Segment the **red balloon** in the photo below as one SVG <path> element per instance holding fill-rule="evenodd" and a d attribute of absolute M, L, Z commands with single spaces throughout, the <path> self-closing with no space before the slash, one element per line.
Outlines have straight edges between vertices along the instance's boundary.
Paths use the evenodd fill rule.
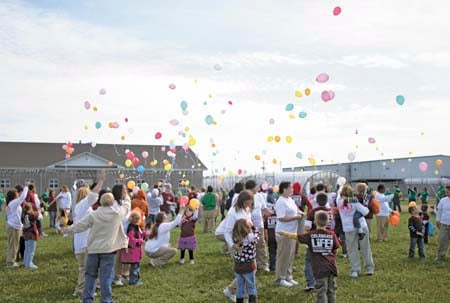
<path fill-rule="evenodd" d="M 131 151 L 130 151 L 126 153 L 126 158 L 130 160 L 133 160 L 135 158 L 135 154 Z"/>
<path fill-rule="evenodd" d="M 132 160 L 133 165 L 136 166 L 139 164 L 140 160 L 136 157 L 135 156 Z"/>
<path fill-rule="evenodd" d="M 180 199 L 180 207 L 184 207 L 188 204 L 189 200 L 187 196 L 181 196 Z"/>
<path fill-rule="evenodd" d="M 163 135 L 159 132 L 156 132 L 155 135 L 155 139 L 160 139 L 162 136 Z"/>
<path fill-rule="evenodd" d="M 341 12 L 341 10 L 342 12 L 341 7 L 338 6 L 333 9 L 333 14 L 334 16 L 338 16 Z"/>

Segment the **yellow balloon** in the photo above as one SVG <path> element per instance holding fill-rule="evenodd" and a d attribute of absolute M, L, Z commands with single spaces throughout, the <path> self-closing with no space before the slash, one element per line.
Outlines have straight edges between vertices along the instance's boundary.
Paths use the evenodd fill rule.
<path fill-rule="evenodd" d="M 95 105 L 93 108 L 93 111 L 97 112 L 98 110 L 98 109 Z"/>
<path fill-rule="evenodd" d="M 281 139 L 280 136 L 276 135 L 278 136 L 275 136 L 274 140 L 276 141 L 274 142 L 280 142 Z"/>
<path fill-rule="evenodd" d="M 164 159 L 163 162 L 164 165 L 166 165 L 170 162 L 168 160 Z"/>
<path fill-rule="evenodd" d="M 185 132 L 189 132 L 190 128 L 189 127 L 185 127 L 184 130 Z"/>
<path fill-rule="evenodd" d="M 273 158 L 275 159 L 272 159 L 272 163 L 275 164 L 277 164 L 277 159 Z"/>
<path fill-rule="evenodd" d="M 435 162 L 435 165 L 439 167 L 443 165 L 443 161 L 441 159 L 437 159 Z"/>
<path fill-rule="evenodd" d="M 188 145 L 190 146 L 194 146 L 196 144 L 196 140 L 193 136 L 189 136 Z"/>
<path fill-rule="evenodd" d="M 189 186 L 190 182 L 189 180 L 185 180 L 185 185 L 188 186 Z"/>
<path fill-rule="evenodd" d="M 274 140 L 273 136 L 268 136 L 267 139 L 268 142 L 272 142 Z"/>
<path fill-rule="evenodd" d="M 232 176 L 233 175 L 233 171 L 232 170 L 228 170 L 227 172 L 228 176 Z"/>
<path fill-rule="evenodd" d="M 292 143 L 292 137 L 290 136 L 286 136 L 286 141 L 288 144 Z"/>
<path fill-rule="evenodd" d="M 125 136 L 122 135 L 121 138 L 122 141 L 125 140 Z"/>
<path fill-rule="evenodd" d="M 84 129 L 87 130 L 88 130 L 88 125 L 84 125 Z"/>
<path fill-rule="evenodd" d="M 278 185 L 274 185 L 272 189 L 273 189 L 273 192 L 278 193 L 279 192 L 279 188 Z"/>
<path fill-rule="evenodd" d="M 131 180 L 129 181 L 128 181 L 127 185 L 128 189 L 134 189 L 135 185 L 136 187 L 135 181 Z"/>
<path fill-rule="evenodd" d="M 391 163 L 395 163 L 395 159 L 391 159 Z"/>
<path fill-rule="evenodd" d="M 295 119 L 295 114 L 291 113 L 290 115 L 289 113 L 289 118 L 291 119 Z"/>
<path fill-rule="evenodd" d="M 259 155 L 255 155 L 255 160 L 259 161 L 261 159 Z"/>
<path fill-rule="evenodd" d="M 125 162 L 125 166 L 127 167 L 131 167 L 132 163 L 133 162 L 129 159 L 128 158 Z"/>
<path fill-rule="evenodd" d="M 295 92 L 295 96 L 299 98 L 303 96 L 302 92 L 300 90 L 296 90 Z"/>
<path fill-rule="evenodd" d="M 308 158 L 308 159 L 311 166 L 315 166 L 316 164 L 316 159 L 312 157 Z"/>
<path fill-rule="evenodd" d="M 191 199 L 189 202 L 189 206 L 194 209 L 198 209 L 200 205 L 200 204 L 199 200 L 198 200 L 194 198 L 195 199 Z"/>
<path fill-rule="evenodd" d="M 168 164 L 164 165 L 164 170 L 167 171 L 171 170 L 172 169 L 172 165 L 170 163 L 166 163 Z"/>
<path fill-rule="evenodd" d="M 308 96 L 310 95 L 311 91 L 309 88 L 306 88 L 305 91 L 305 95 Z"/>
<path fill-rule="evenodd" d="M 436 176 L 437 175 L 439 174 L 439 170 L 435 170 L 434 172 Z"/>

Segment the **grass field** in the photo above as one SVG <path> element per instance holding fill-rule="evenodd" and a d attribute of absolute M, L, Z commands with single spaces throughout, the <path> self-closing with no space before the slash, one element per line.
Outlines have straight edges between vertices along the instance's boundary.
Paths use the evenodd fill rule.
<path fill-rule="evenodd" d="M 406 225 L 408 215 L 404 212 L 401 217 L 401 226 L 394 228 L 390 227 L 388 242 L 380 243 L 372 242 L 373 255 L 376 268 L 374 276 L 355 279 L 349 278 L 349 263 L 347 259 L 338 258 L 339 275 L 338 279 L 337 302 L 450 302 L 450 261 L 437 263 L 433 262 L 437 249 L 436 236 L 431 238 L 426 248 L 427 260 L 419 261 L 418 257 L 410 262 L 407 257 L 409 236 Z M 178 260 L 179 256 L 162 269 L 156 269 L 150 266 L 148 257 L 144 257 L 141 264 L 141 275 L 145 286 L 139 287 L 113 287 L 113 295 L 116 302 L 230 302 L 221 293 L 233 277 L 231 257 L 219 253 L 221 245 L 212 234 L 201 234 L 201 225 L 197 225 L 197 234 L 199 249 L 195 252 L 196 264 L 179 265 Z M 51 235 L 47 238 L 43 238 L 38 241 L 35 263 L 40 268 L 34 272 L 23 268 L 9 269 L 0 266 L 0 302 L 80 302 L 72 296 L 77 276 L 77 265 L 71 249 L 71 238 L 64 238 L 46 228 L 46 232 Z M 259 302 L 315 302 L 315 296 L 304 292 L 305 281 L 303 273 L 304 255 L 305 249 L 301 249 L 296 261 L 297 270 L 293 277 L 302 284 L 289 289 L 273 286 L 274 273 L 257 273 L 257 282 Z M 2 229 L 0 240 L 0 258 L 4 264 L 6 248 L 6 233 L 4 227 L 4 212 L 2 212 L 0 222 Z M 178 237 L 178 228 L 172 233 L 172 245 L 176 245 Z M 43 225 L 48 227 L 48 217 Z M 376 230 L 373 222 L 372 231 Z"/>

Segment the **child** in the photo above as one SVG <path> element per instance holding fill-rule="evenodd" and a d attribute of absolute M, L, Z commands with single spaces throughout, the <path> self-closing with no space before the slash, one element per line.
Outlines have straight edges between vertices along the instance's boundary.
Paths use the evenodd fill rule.
<path fill-rule="evenodd" d="M 424 247 L 424 226 L 422 221 L 419 217 L 419 213 L 418 209 L 414 206 L 408 208 L 408 212 L 412 215 L 408 220 L 408 228 L 410 232 L 410 242 L 409 253 L 408 258 L 414 258 L 416 244 L 418 245 L 419 257 L 421 258 L 425 258 Z"/>
<path fill-rule="evenodd" d="M 265 217 L 264 223 L 266 231 L 269 255 L 269 268 L 270 272 L 275 272 L 276 259 L 277 251 L 277 244 L 276 239 L 275 230 L 277 219 L 276 212 L 275 214 L 274 205 L 276 204 L 269 204 L 269 202 L 268 201 L 267 205 L 269 209 L 273 212 L 272 215 L 266 216 Z M 266 198 L 269 198 L 269 194 L 268 197 Z"/>
<path fill-rule="evenodd" d="M 317 302 L 336 302 L 336 296 L 335 292 L 336 288 L 335 279 L 337 275 L 336 256 L 336 251 L 339 247 L 339 241 L 334 233 L 326 228 L 329 223 L 329 215 L 324 211 L 317 211 L 314 218 L 317 229 L 301 235 L 285 232 L 281 232 L 278 234 L 294 239 L 298 239 L 300 243 L 308 245 L 310 251 L 312 256 L 312 265 L 315 281 L 315 288 L 317 291 Z"/>
<path fill-rule="evenodd" d="M 194 211 L 188 204 L 185 209 L 184 214 L 182 218 L 181 230 L 180 237 L 178 243 L 178 250 L 179 248 L 181 253 L 180 256 L 180 264 L 185 264 L 185 250 L 187 249 L 189 252 L 190 264 L 195 264 L 193 251 L 197 248 L 197 243 L 195 235 L 195 224 L 197 220 L 198 215 L 197 211 Z"/>
<path fill-rule="evenodd" d="M 22 217 L 23 231 L 23 236 L 25 241 L 24 264 L 25 268 L 35 269 L 39 268 L 33 263 L 33 258 L 35 253 L 36 247 L 36 242 L 39 238 L 39 234 L 36 223 L 39 217 L 39 213 L 33 210 L 31 203 L 26 202 L 23 207 Z"/>
<path fill-rule="evenodd" d="M 422 205 L 421 208 L 422 212 L 418 214 L 420 215 L 419 216 L 423 222 L 424 226 L 424 243 L 427 244 L 428 244 L 428 237 L 430 233 L 429 231 L 430 229 L 429 227 L 431 222 L 430 221 L 429 215 L 427 211 L 428 209 L 428 205 Z"/>
<path fill-rule="evenodd" d="M 60 214 L 57 219 L 55 226 L 55 227 L 58 232 L 58 233 L 62 234 L 65 232 L 63 232 L 68 225 L 68 218 L 67 214 L 64 209 L 60 209 Z M 65 238 L 67 235 L 68 234 L 64 234 Z"/>
<path fill-rule="evenodd" d="M 245 219 L 238 219 L 235 224 L 232 232 L 233 246 L 235 250 L 234 255 L 235 267 L 234 269 L 237 282 L 236 303 L 244 303 L 244 293 L 246 288 L 249 296 L 248 303 L 257 302 L 257 293 L 255 277 L 256 268 L 256 264 L 255 260 L 256 256 L 256 244 L 259 239 L 258 233 L 253 231 L 251 224 Z"/>
<path fill-rule="evenodd" d="M 137 211 L 132 211 L 129 218 L 130 222 L 127 229 L 128 241 L 128 247 L 121 255 L 121 263 L 130 264 L 129 285 L 135 285 L 139 286 L 143 284 L 140 278 L 140 262 L 142 258 L 142 244 L 144 243 L 144 239 L 145 233 L 140 229 L 139 223 L 141 219 L 141 215 Z"/>

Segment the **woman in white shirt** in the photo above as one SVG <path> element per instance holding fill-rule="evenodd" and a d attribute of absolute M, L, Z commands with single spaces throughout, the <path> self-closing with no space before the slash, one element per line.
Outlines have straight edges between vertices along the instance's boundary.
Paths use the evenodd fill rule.
<path fill-rule="evenodd" d="M 282 231 L 292 233 L 297 233 L 298 221 L 303 217 L 303 213 L 298 208 L 294 201 L 291 197 L 293 193 L 293 188 L 291 182 L 280 182 L 279 189 L 280 196 L 275 204 L 275 212 L 277 216 L 277 223 L 275 228 L 277 245 L 276 268 L 276 283 L 281 286 L 286 287 L 290 287 L 298 284 L 298 282 L 294 280 L 292 275 L 295 255 L 296 240 L 279 236 L 278 233 Z"/>
<path fill-rule="evenodd" d="M 67 186 L 68 185 L 63 185 L 61 189 L 61 191 L 57 196 L 56 198 L 58 202 L 59 209 L 64 209 L 66 213 L 67 217 L 69 215 L 71 207 L 72 202 L 71 195 Z"/>
<path fill-rule="evenodd" d="M 361 227 L 365 236 L 360 240 L 358 230 L 354 225 L 354 218 L 355 212 L 359 212 L 363 216 L 367 215 L 369 212 L 368 208 L 362 205 L 353 195 L 353 191 L 350 185 L 345 185 L 340 193 L 340 196 L 337 201 L 337 205 L 342 222 L 343 230 L 345 233 L 345 242 L 347 247 L 348 255 L 351 267 L 351 277 L 357 278 L 361 271 L 360 256 L 360 251 L 364 260 L 366 274 L 371 276 L 374 272 L 374 264 L 372 256 L 369 238 L 369 231 L 364 217 L 359 218 Z M 361 190 L 365 192 L 366 187 Z"/>
<path fill-rule="evenodd" d="M 167 216 L 165 212 L 161 212 L 156 215 L 155 220 L 155 224 L 152 226 L 149 238 L 145 245 L 145 252 L 150 258 L 150 264 L 155 267 L 161 267 L 167 263 L 172 257 L 176 255 L 177 249 L 170 247 L 170 233 L 172 229 L 176 227 L 182 223 L 182 215 L 183 211 L 180 212 L 173 221 L 169 222 Z"/>

